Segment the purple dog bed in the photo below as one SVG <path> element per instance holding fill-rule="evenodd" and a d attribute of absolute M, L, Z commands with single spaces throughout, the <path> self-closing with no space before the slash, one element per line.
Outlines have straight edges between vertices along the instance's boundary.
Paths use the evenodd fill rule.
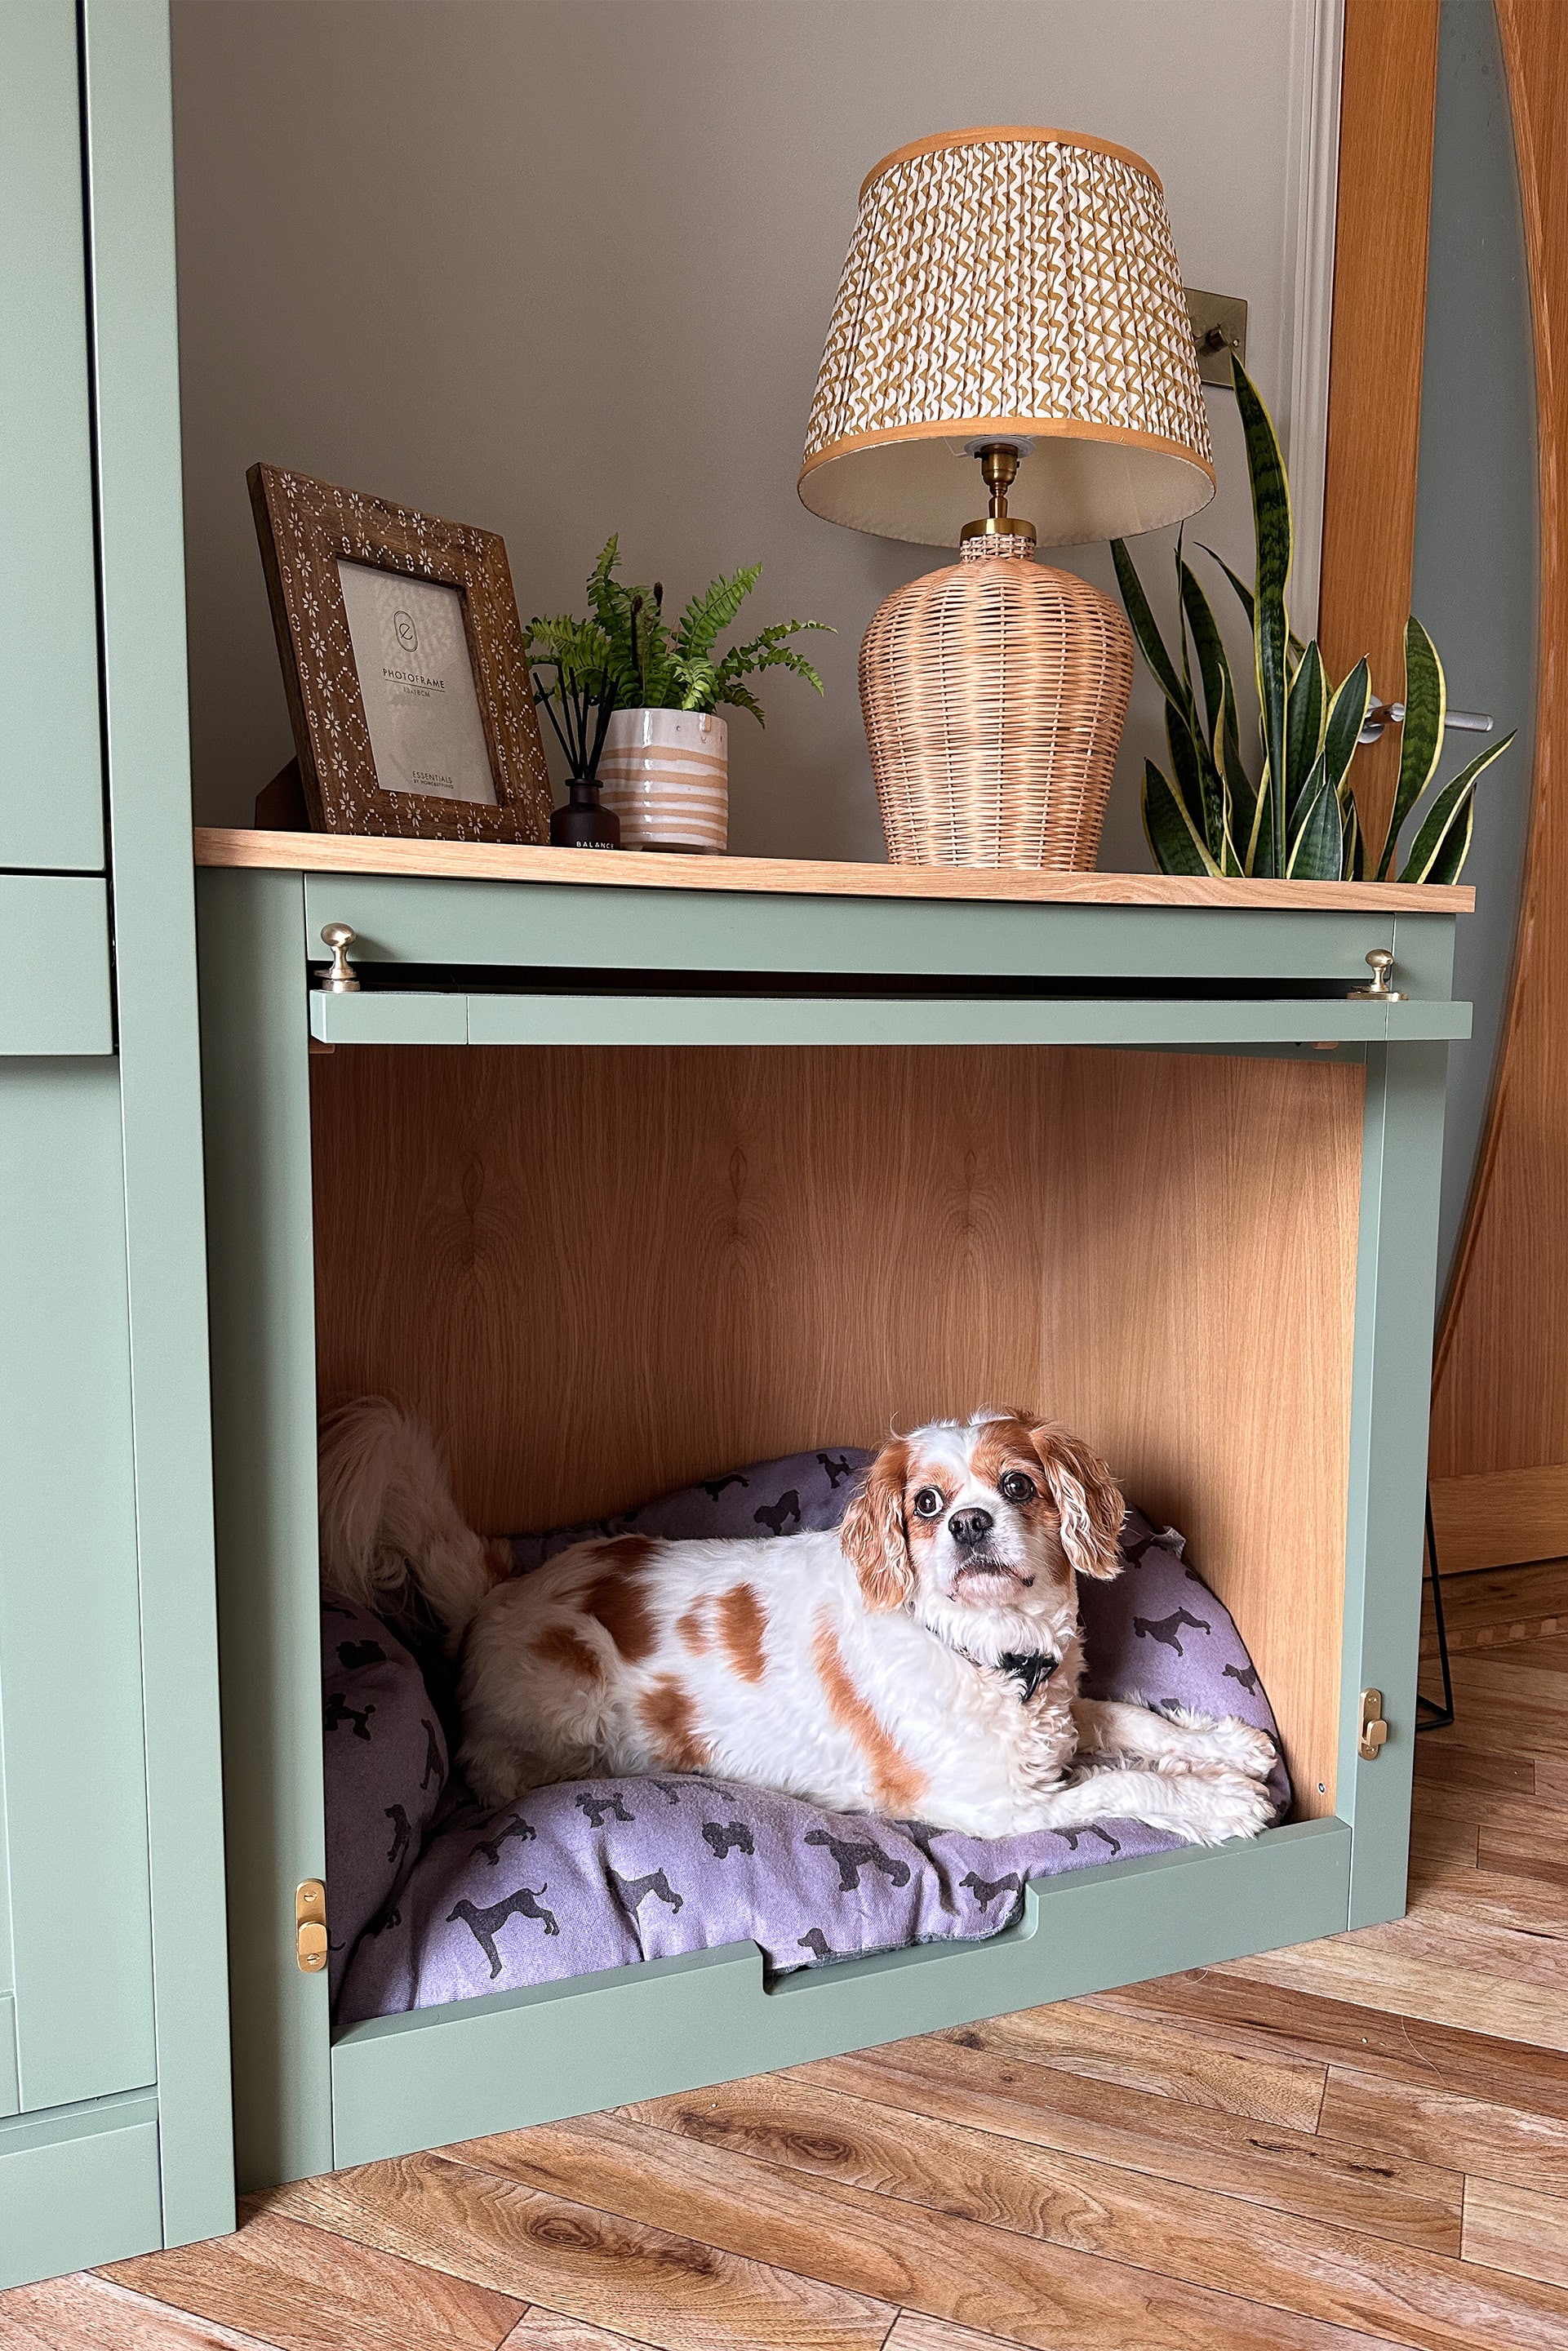
<path fill-rule="evenodd" d="M 485 1813 L 448 1764 L 450 1685 L 423 1633 L 330 1604 L 322 1608 L 330 1991 L 339 2024 L 752 1939 L 776 1973 L 933 1940 L 986 1938 L 1018 1917 L 1025 1879 L 1178 1847 L 1175 1835 L 1113 1816 L 1085 1829 L 989 1840 L 859 1814 L 827 1813 L 796 1799 L 699 1776 L 580 1782 L 538 1789 L 502 1812 Z M 1112 1583 L 1080 1583 L 1090 1695 L 1231 1715 L 1274 1734 L 1272 1711 L 1228 1614 L 1180 1556 L 1181 1539 L 1129 1511 L 1122 1534 L 1124 1572 Z M 515 1570 L 524 1573 L 588 1533 L 752 1537 L 836 1526 L 870 1453 L 839 1447 L 766 1464 L 710 1481 L 598 1525 L 512 1539 Z M 1291 1791 L 1281 1761 L 1269 1782 L 1278 1820 L 1289 1813 Z"/>

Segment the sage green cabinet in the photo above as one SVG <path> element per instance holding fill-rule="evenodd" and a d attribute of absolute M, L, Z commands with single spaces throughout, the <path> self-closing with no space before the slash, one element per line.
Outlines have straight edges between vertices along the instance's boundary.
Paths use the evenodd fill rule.
<path fill-rule="evenodd" d="M 0 1736 L 10 1934 L 0 1953 L 14 2003 L 14 2110 L 35 2112 L 145 2086 L 155 2079 L 146 1797 L 119 1080 L 112 1060 L 86 1065 L 15 1059 L 0 1064 Z"/>
<path fill-rule="evenodd" d="M 0 576 L 0 868 L 97 871 L 104 866 L 103 796 L 77 10 L 70 0 L 0 0 L 0 543 L 6 552 Z"/>
<path fill-rule="evenodd" d="M 167 0 L 0 0 L 0 529 L 5 537 L 0 680 L 0 2286 L 221 2231 L 234 2217 L 188 750 Z"/>

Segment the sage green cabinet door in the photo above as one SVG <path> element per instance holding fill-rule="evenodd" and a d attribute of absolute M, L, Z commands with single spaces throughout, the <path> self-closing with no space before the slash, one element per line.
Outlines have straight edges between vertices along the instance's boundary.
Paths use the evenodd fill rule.
<path fill-rule="evenodd" d="M 119 1081 L 114 1061 L 0 1061 L 0 1774 L 10 1930 L 0 1989 L 13 1995 L 17 2101 L 25 2113 L 148 2085 L 155 2079 L 146 1796 Z"/>
<path fill-rule="evenodd" d="M 100 871 L 104 850 L 77 21 L 73 0 L 0 0 L 0 867 Z"/>

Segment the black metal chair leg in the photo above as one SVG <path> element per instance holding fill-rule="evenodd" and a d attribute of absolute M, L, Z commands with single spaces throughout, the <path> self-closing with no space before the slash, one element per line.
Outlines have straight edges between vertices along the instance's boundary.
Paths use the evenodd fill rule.
<path fill-rule="evenodd" d="M 1455 1719 L 1451 1671 L 1443 1602 L 1440 1569 L 1432 1513 L 1429 1481 L 1426 1491 L 1425 1536 L 1443 1689 L 1442 1704 L 1417 1692 L 1416 1700 L 1417 1719 L 1416 1732 L 1452 1725 Z"/>

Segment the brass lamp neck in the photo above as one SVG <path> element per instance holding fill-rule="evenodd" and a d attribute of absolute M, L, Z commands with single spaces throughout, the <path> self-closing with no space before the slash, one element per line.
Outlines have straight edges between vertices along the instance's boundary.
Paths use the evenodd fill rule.
<path fill-rule="evenodd" d="M 989 496 L 988 514 L 964 525 L 960 543 L 980 537 L 1018 538 L 1033 542 L 1037 537 L 1033 523 L 1009 514 L 1007 494 L 1016 477 L 1019 464 L 1019 450 L 1009 442 L 987 443 L 975 451 Z"/>

